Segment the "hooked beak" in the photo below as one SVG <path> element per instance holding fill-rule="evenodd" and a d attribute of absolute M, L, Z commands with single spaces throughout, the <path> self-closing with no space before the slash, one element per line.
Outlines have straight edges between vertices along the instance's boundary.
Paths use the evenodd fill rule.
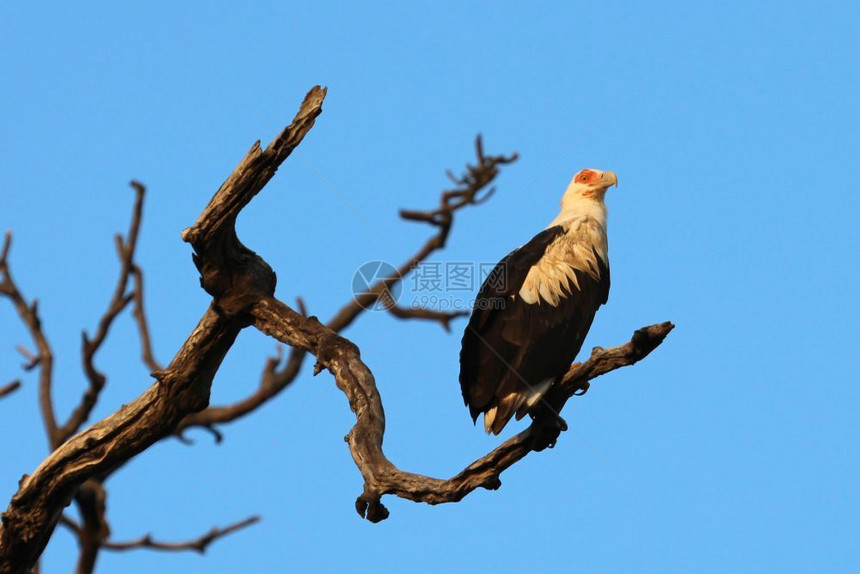
<path fill-rule="evenodd" d="M 601 181 L 607 189 L 612 186 L 618 186 L 618 182 L 616 174 L 612 171 L 604 171 L 601 176 Z"/>

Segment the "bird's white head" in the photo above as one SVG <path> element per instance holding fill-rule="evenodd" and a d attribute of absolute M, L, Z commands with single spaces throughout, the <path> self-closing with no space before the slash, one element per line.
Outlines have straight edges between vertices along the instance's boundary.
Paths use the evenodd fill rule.
<path fill-rule="evenodd" d="M 589 200 L 602 202 L 605 194 L 609 187 L 618 185 L 617 175 L 611 171 L 602 171 L 594 169 L 583 169 L 576 174 L 571 181 L 563 197 L 563 208 L 565 200 Z"/>
<path fill-rule="evenodd" d="M 606 207 L 603 201 L 606 192 L 610 186 L 617 186 L 618 182 L 616 174 L 611 171 L 602 171 L 594 169 L 583 169 L 574 176 L 561 200 L 561 212 L 556 218 L 551 225 L 582 215 L 589 215 L 597 219 L 605 225 L 606 219 Z"/>

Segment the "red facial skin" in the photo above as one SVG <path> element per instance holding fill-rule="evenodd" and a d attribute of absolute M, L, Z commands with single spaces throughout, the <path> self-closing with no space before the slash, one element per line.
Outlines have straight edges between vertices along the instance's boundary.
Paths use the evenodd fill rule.
<path fill-rule="evenodd" d="M 587 169 L 584 169 L 575 176 L 575 181 L 581 184 L 590 185 L 596 183 L 600 179 L 600 175 L 595 171 Z M 588 189 L 583 191 L 581 195 L 588 198 L 595 198 L 596 189 Z"/>
<path fill-rule="evenodd" d="M 576 177 L 576 183 L 590 184 L 594 183 L 599 180 L 599 176 L 597 172 L 591 170 L 585 169 L 580 172 Z"/>

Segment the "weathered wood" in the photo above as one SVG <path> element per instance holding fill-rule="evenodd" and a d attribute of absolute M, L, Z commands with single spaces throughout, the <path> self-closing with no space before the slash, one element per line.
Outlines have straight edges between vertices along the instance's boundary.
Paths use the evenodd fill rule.
<path fill-rule="evenodd" d="M 173 428 L 186 413 L 198 411 L 207 406 L 212 379 L 220 364 L 241 329 L 235 322 L 225 319 L 210 306 L 167 369 L 154 374 L 158 381 L 133 402 L 69 439 L 50 454 L 31 475 L 24 477 L 2 518 L 0 529 L 0 574 L 27 573 L 44 548 L 63 510 L 71 501 L 80 486 L 91 477 L 107 474 L 171 432 Z"/>
<path fill-rule="evenodd" d="M 29 574 L 60 520 L 90 544 L 79 560 L 79 570 L 92 570 L 98 548 L 204 549 L 213 539 L 255 522 L 255 517 L 185 543 L 155 542 L 149 535 L 124 544 L 108 541 L 101 481 L 152 444 L 172 434 L 208 406 L 213 378 L 240 331 L 250 325 L 294 348 L 287 369 L 291 381 L 307 352 L 317 358 L 315 373 L 327 368 L 346 397 L 357 419 L 347 438 L 352 457 L 364 478 L 363 492 L 356 501 L 356 511 L 374 523 L 389 516 L 380 499 L 387 494 L 430 504 L 457 502 L 477 488 L 498 489 L 501 473 L 529 453 L 551 446 L 565 427 L 558 414 L 568 398 L 587 389 L 589 380 L 642 359 L 660 344 L 673 327 L 669 322 L 637 330 L 629 344 L 607 349 L 596 349 L 586 363 L 573 365 L 561 383 L 548 394 L 547 412 L 536 416 L 532 425 L 449 479 L 442 480 L 400 470 L 384 454 L 385 413 L 372 371 L 362 362 L 358 347 L 337 332 L 351 324 L 365 307 L 401 277 L 383 278 L 366 298 L 347 305 L 326 325 L 303 311 L 297 312 L 274 297 L 275 273 L 265 261 L 239 241 L 235 229 L 236 218 L 309 131 L 320 112 L 326 89 L 316 87 L 309 92 L 293 122 L 263 151 L 257 142 L 208 203 L 195 224 L 184 231 L 181 238 L 192 245 L 203 288 L 213 296 L 212 303 L 167 368 L 152 372 L 157 381 L 137 399 L 67 440 L 53 417 L 50 393 L 52 357 L 40 323 L 36 305 L 25 302 L 8 272 L 9 237 L 0 253 L 0 294 L 12 299 L 39 350 L 30 365 L 41 369 L 40 395 L 49 436 L 64 438 L 31 475 L 23 478 L 0 522 L 0 574 Z M 428 212 L 402 211 L 403 219 L 428 223 L 439 230 L 407 263 L 406 270 L 446 244 L 455 210 L 479 203 L 493 193 L 491 188 L 479 197 L 497 174 L 497 166 L 514 160 L 516 156 L 484 156 L 480 139 L 475 143 L 479 162 L 455 181 L 456 188 L 443 194 L 440 208 Z M 100 327 L 89 352 L 85 341 L 85 360 L 92 368 L 92 356 L 117 313 L 132 301 L 140 308 L 139 326 L 145 360 L 154 365 L 139 291 L 125 296 L 125 286 L 131 274 L 138 282 L 141 276 L 131 257 L 132 244 L 120 241 L 121 285 L 107 310 L 104 329 Z M 233 411 L 220 414 L 225 417 L 246 414 L 284 388 L 285 380 L 269 380 L 275 387 L 263 390 Z M 446 326 L 452 317 L 434 312 L 413 313 L 395 307 L 395 317 L 432 319 Z M 80 526 L 62 516 L 63 510 L 76 496 L 86 520 Z M 86 402 L 83 417 L 72 417 L 76 429 L 90 411 Z M 267 366 L 275 377 L 275 362 Z"/>
<path fill-rule="evenodd" d="M 106 418 L 58 445 L 32 474 L 23 478 L 0 522 L 0 574 L 28 574 L 47 543 L 63 511 L 87 480 L 106 476 L 157 441 L 171 434 L 183 418 L 208 406 L 212 379 L 241 329 L 249 324 L 244 309 L 263 294 L 271 294 L 274 289 L 274 274 L 265 262 L 239 242 L 235 232 L 235 221 L 240 211 L 266 184 L 279 166 L 309 131 L 320 112 L 326 90 L 316 87 L 310 91 L 293 122 L 262 152 L 258 142 L 217 192 L 195 225 L 183 232 L 183 238 L 192 244 L 203 285 L 213 296 L 213 302 L 167 368 L 152 374 L 158 381 L 137 399 Z M 37 343 L 44 384 L 42 400 L 51 419 L 46 421 L 50 437 L 59 436 L 50 401 L 50 349 L 42 332 L 35 306 L 26 304 L 9 276 L 7 264 L 9 241 L 7 237 L 0 259 L 2 293 L 12 299 Z M 120 296 L 109 308 L 107 316 L 126 299 Z M 127 280 L 131 262 L 123 261 L 123 277 Z"/>
<path fill-rule="evenodd" d="M 477 488 L 497 489 L 501 484 L 498 475 L 531 452 L 540 450 L 554 443 L 561 429 L 556 423 L 557 413 L 550 417 L 537 417 L 529 428 L 513 437 L 447 481 L 400 470 L 385 456 L 382 446 L 385 429 L 385 413 L 372 371 L 361 361 L 359 347 L 313 318 L 305 317 L 274 298 L 262 299 L 253 309 L 254 326 L 263 332 L 287 344 L 303 349 L 317 357 L 317 370 L 327 369 L 334 375 L 337 386 L 344 392 L 356 417 L 356 423 L 347 436 L 350 451 L 365 481 L 363 494 L 356 500 L 356 510 L 373 523 L 387 518 L 388 510 L 381 504 L 381 496 L 388 494 L 415 501 L 435 504 L 458 501 Z M 608 349 L 596 349 L 588 361 L 571 367 L 558 391 L 565 400 L 587 385 L 588 380 L 641 360 L 661 343 L 674 326 L 669 322 L 638 329 L 629 343 Z"/>

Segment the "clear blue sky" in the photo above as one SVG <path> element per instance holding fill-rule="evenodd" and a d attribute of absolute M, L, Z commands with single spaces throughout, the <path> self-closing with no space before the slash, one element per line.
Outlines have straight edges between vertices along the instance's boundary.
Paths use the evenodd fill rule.
<path fill-rule="evenodd" d="M 397 209 L 434 207 L 448 167 L 457 171 L 472 155 L 472 138 L 483 132 L 488 152 L 520 152 L 521 161 L 503 170 L 491 202 L 460 214 L 442 261 L 495 261 L 548 224 L 570 176 L 582 167 L 614 169 L 622 185 L 608 194 L 613 285 L 609 305 L 600 311 L 586 346 L 621 344 L 637 327 L 668 319 L 678 324 L 667 343 L 640 365 L 603 378 L 564 412 L 572 428 L 555 450 L 532 455 L 503 475 L 500 492 L 478 491 L 459 504 L 431 507 L 388 497 L 391 519 L 376 526 L 359 519 L 352 507 L 362 483 L 342 439 L 354 420 L 330 376 L 305 373 L 292 389 L 251 418 L 228 427 L 220 447 L 201 431 L 193 448 L 165 440 L 110 479 L 109 515 L 116 540 L 152 532 L 161 539 L 183 539 L 259 512 L 264 521 L 213 546 L 205 557 L 146 552 L 101 555 L 100 572 L 248 572 L 301 571 L 848 572 L 858 564 L 858 295 L 858 71 L 860 9 L 853 2 L 587 3 L 436 3 L 432 9 L 389 3 L 357 8 L 331 2 L 244 6 L 198 2 L 132 6 L 2 5 L 1 228 L 14 230 L 13 268 L 27 296 L 39 296 L 46 330 L 58 356 L 57 408 L 64 417 L 86 384 L 78 366 L 80 329 L 93 330 L 118 274 L 111 234 L 127 227 L 133 177 L 149 186 L 139 259 L 145 268 L 156 353 L 166 363 L 208 305 L 186 246 L 178 238 L 251 145 L 289 122 L 307 89 L 317 83 L 330 86 L 322 117 L 298 152 L 343 200 L 295 156 L 241 217 L 239 233 L 277 269 L 281 298 L 305 297 L 311 312 L 325 319 L 349 299 L 352 274 L 366 260 L 403 261 L 427 236 L 427 228 L 398 221 Z M 366 315 L 348 332 L 377 376 L 387 413 L 386 452 L 402 469 L 448 477 L 499 442 L 472 426 L 456 383 L 461 320 L 449 336 L 437 324 L 400 323 L 380 312 Z M 30 472 L 47 453 L 36 406 L 36 380 L 28 374 L 23 389 L 0 403 L 0 497 L 4 508 L 22 473 Z M 152 383 L 140 362 L 133 323 L 124 316 L 98 359 L 110 379 L 96 416 L 102 418 Z M 248 329 L 214 381 L 213 404 L 249 394 L 275 343 Z M 8 303 L 0 305 L 1 381 L 21 376 L 14 345 L 29 340 Z M 68 572 L 75 555 L 72 537 L 60 529 L 45 555 L 45 572 Z"/>

